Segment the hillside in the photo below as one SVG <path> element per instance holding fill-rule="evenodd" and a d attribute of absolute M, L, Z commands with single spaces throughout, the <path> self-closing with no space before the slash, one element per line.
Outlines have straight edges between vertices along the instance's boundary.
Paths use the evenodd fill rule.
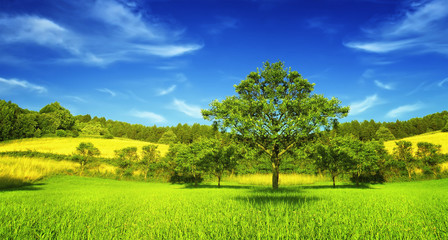
<path fill-rule="evenodd" d="M 29 150 L 34 151 L 61 154 L 71 154 L 75 152 L 77 146 L 82 142 L 90 142 L 101 151 L 101 157 L 111 158 L 115 156 L 114 150 L 121 149 L 127 147 L 137 147 L 140 154 L 141 152 L 141 147 L 152 144 L 147 142 L 122 138 L 107 139 L 99 138 L 77 137 L 79 138 L 32 138 L 9 141 L 0 144 L 0 152 L 17 151 L 25 151 Z M 157 144 L 162 156 L 163 156 L 167 153 L 169 146 L 164 144 Z"/>
<path fill-rule="evenodd" d="M 417 148 L 417 143 L 420 142 L 429 142 L 435 144 L 440 145 L 443 147 L 441 149 L 442 153 L 448 153 L 448 132 L 430 132 L 432 133 L 427 133 L 398 140 L 393 140 L 385 142 L 385 146 L 387 150 L 391 153 L 393 152 L 393 148 L 396 146 L 395 142 L 403 140 L 412 142 L 414 150 L 414 152 Z"/>

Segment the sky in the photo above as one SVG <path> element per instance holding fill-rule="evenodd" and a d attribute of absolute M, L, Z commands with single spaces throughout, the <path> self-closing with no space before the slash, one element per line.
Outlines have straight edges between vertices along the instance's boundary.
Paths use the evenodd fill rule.
<path fill-rule="evenodd" d="M 316 85 L 314 93 L 338 98 L 343 106 L 351 106 L 350 114 L 340 122 L 355 120 L 397 121 L 448 110 L 448 0 L 295 0 L 222 0 L 186 1 L 176 0 L 85 0 L 81 1 L 63 0 L 0 0 L 0 99 L 13 102 L 24 108 L 38 111 L 47 104 L 57 101 L 74 115 L 88 114 L 109 119 L 151 126 L 174 126 L 180 123 L 211 124 L 203 119 L 200 113 L 213 100 L 235 95 L 234 86 L 266 62 L 280 61 Z"/>

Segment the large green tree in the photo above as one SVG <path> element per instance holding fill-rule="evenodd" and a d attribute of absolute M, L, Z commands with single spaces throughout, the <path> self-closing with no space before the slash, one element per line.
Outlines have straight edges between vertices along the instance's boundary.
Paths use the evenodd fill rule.
<path fill-rule="evenodd" d="M 204 118 L 218 123 L 220 127 L 226 129 L 230 128 L 232 133 L 236 134 L 242 141 L 258 147 L 269 157 L 272 165 L 272 185 L 274 189 L 278 189 L 279 167 L 285 154 L 294 147 L 298 147 L 313 134 L 318 132 L 324 127 L 329 127 L 340 117 L 344 117 L 348 113 L 349 107 L 340 107 L 340 102 L 337 98 L 327 99 L 322 95 L 312 94 L 315 86 L 295 71 L 286 68 L 283 62 L 272 63 L 266 62 L 261 69 L 251 73 L 235 87 L 237 95 L 228 97 L 221 101 L 215 100 L 210 104 L 210 109 L 202 110 Z"/>

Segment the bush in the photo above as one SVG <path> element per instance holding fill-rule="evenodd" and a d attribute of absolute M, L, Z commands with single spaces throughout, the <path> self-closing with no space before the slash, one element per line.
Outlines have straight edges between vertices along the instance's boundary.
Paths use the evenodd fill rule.
<path fill-rule="evenodd" d="M 63 130 L 59 129 L 60 130 L 56 130 L 56 136 L 61 137 L 67 137 L 67 132 Z"/>
<path fill-rule="evenodd" d="M 78 137 L 79 135 L 79 131 L 77 130 L 72 130 L 71 132 L 71 136 L 74 138 Z"/>
<path fill-rule="evenodd" d="M 108 133 L 105 135 L 104 134 L 104 138 L 107 139 L 113 139 L 114 137 L 112 134 Z"/>

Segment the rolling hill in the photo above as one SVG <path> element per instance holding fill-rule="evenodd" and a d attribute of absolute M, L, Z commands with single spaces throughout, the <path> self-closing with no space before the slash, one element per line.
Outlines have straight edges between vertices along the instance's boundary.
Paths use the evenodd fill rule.
<path fill-rule="evenodd" d="M 116 155 L 114 151 L 120 149 L 127 147 L 137 147 L 139 155 L 141 152 L 141 148 L 146 145 L 155 144 L 147 142 L 122 138 L 106 139 L 102 138 L 82 137 L 76 138 L 31 138 L 8 141 L 0 144 L 0 152 L 17 151 L 25 151 L 29 150 L 33 151 L 49 153 L 64 154 L 70 155 L 76 151 L 76 147 L 82 142 L 90 142 L 101 151 L 101 157 L 112 158 Z M 169 146 L 164 144 L 157 144 L 162 156 L 163 156 L 167 153 Z"/>
<path fill-rule="evenodd" d="M 441 151 L 443 153 L 448 153 L 448 132 L 443 132 L 437 131 L 439 132 L 432 132 L 419 135 L 401 139 L 397 140 L 393 140 L 385 142 L 385 146 L 389 153 L 393 153 L 393 149 L 396 145 L 395 142 L 398 141 L 404 140 L 405 141 L 409 141 L 413 144 L 414 151 L 416 151 L 418 142 L 428 142 L 442 146 Z"/>

